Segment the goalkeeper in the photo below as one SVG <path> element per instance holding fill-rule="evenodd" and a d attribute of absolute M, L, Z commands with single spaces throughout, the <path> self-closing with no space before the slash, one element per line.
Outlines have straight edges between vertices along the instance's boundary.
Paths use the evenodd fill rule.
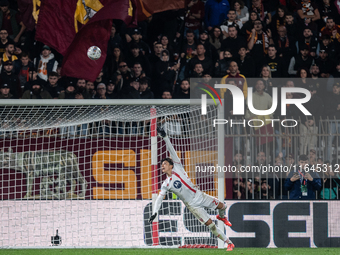
<path fill-rule="evenodd" d="M 223 221 L 228 226 L 232 226 L 225 216 L 226 205 L 217 199 L 202 192 L 194 185 L 188 177 L 170 141 L 165 132 L 162 128 L 157 127 L 158 135 L 164 139 L 168 151 L 170 152 L 171 158 L 166 158 L 162 160 L 161 165 L 162 172 L 168 176 L 161 186 L 161 190 L 156 200 L 153 210 L 152 215 L 149 220 L 150 224 L 154 220 L 157 215 L 157 213 L 161 206 L 163 198 L 169 190 L 170 191 L 177 195 L 184 203 L 193 215 L 203 224 L 209 227 L 209 228 L 214 235 L 227 243 L 227 251 L 232 251 L 235 246 L 226 236 L 223 231 L 218 228 L 211 219 L 205 208 L 214 210 L 218 209 L 219 213 L 216 219 Z"/>

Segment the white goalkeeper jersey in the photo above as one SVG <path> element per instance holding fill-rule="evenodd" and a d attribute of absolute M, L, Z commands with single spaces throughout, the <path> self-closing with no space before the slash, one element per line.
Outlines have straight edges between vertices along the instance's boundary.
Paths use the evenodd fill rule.
<path fill-rule="evenodd" d="M 195 193 L 200 193 L 196 186 L 192 183 L 184 169 L 182 164 L 175 151 L 168 137 L 165 137 L 164 140 L 166 144 L 168 150 L 174 163 L 172 171 L 172 176 L 168 176 L 166 180 L 162 183 L 160 194 L 161 196 L 165 196 L 168 191 L 172 192 L 178 196 L 185 204 L 190 204 L 198 194 Z"/>

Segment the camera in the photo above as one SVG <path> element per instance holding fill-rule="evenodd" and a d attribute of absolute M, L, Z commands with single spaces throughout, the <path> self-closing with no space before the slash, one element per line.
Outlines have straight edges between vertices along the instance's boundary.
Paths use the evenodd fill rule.
<path fill-rule="evenodd" d="M 61 245 L 62 241 L 61 235 L 60 237 L 58 234 L 58 229 L 56 230 L 56 234 L 55 236 L 51 236 L 51 240 L 52 246 L 56 246 Z"/>

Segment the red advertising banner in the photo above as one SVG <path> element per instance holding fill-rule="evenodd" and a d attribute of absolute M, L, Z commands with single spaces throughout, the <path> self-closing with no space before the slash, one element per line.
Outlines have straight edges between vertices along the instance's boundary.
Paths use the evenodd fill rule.
<path fill-rule="evenodd" d="M 0 186 L 0 200 L 23 199 L 151 199 L 151 159 L 150 138 L 132 137 L 119 137 L 107 139 L 61 139 L 54 137 L 30 138 L 7 140 L 0 141 L 0 147 L 9 149 L 0 153 L 0 169 L 1 173 Z M 196 157 L 195 164 L 212 164 L 217 158 L 217 151 L 211 151 L 217 145 L 210 145 L 206 157 L 202 157 L 197 151 L 190 151 L 190 139 L 172 139 L 173 143 L 189 176 L 200 189 L 212 195 L 217 196 L 217 179 L 212 176 L 204 175 L 190 170 L 190 158 Z M 158 150 L 157 163 L 166 156 L 166 149 L 163 143 Z M 232 156 L 228 149 L 232 147 L 226 139 L 226 163 L 231 163 Z M 161 173 L 159 163 L 158 168 L 158 181 L 159 189 L 165 175 Z M 227 188 L 229 195 L 231 190 Z"/>

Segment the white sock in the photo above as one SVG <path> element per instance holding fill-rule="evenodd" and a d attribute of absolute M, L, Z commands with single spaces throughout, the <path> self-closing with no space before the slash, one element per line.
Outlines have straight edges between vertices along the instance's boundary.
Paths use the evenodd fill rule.
<path fill-rule="evenodd" d="M 218 209 L 219 213 L 219 216 L 222 218 L 226 217 L 225 216 L 225 211 L 227 207 L 226 204 L 223 203 L 223 208 L 222 209 Z"/>
<path fill-rule="evenodd" d="M 225 242 L 230 241 L 226 236 L 223 231 L 222 231 L 216 226 L 214 222 L 213 222 L 209 225 L 208 226 L 209 228 L 214 235 L 220 239 Z"/>

